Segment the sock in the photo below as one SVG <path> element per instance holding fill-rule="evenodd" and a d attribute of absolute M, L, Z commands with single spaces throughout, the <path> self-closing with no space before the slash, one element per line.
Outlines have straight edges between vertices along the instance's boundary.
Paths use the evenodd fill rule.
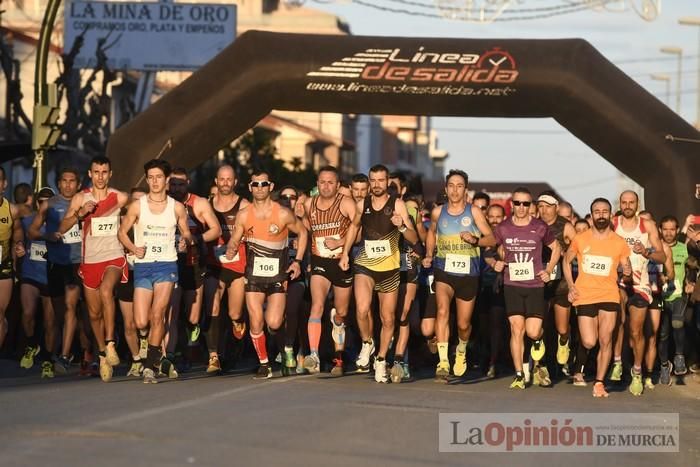
<path fill-rule="evenodd" d="M 459 342 L 457 346 L 457 351 L 461 353 L 466 353 L 468 341 L 463 340 L 460 338 L 459 337 Z"/>
<path fill-rule="evenodd" d="M 145 368 L 147 368 L 155 370 L 161 359 L 161 348 L 158 346 L 153 346 L 149 344 L 148 347 Z"/>
<path fill-rule="evenodd" d="M 378 362 L 382 362 L 386 359 L 384 357 L 378 356 L 377 355 L 376 359 Z"/>
<path fill-rule="evenodd" d="M 668 367 L 670 362 L 668 360 L 666 361 L 661 363 L 661 366 L 664 367 Z"/>
<path fill-rule="evenodd" d="M 395 354 L 394 361 L 394 363 L 400 363 L 403 359 L 403 355 L 401 354 Z"/>
<path fill-rule="evenodd" d="M 251 337 L 252 341 L 260 362 L 262 364 L 268 363 L 268 358 L 266 346 L 266 338 L 264 332 L 259 333 L 261 334 L 253 335 L 251 332 Z"/>
<path fill-rule="evenodd" d="M 211 316 L 209 327 L 206 334 L 207 347 L 209 354 L 213 353 L 218 352 L 218 346 L 220 334 L 220 330 L 219 326 L 220 316 Z"/>
<path fill-rule="evenodd" d="M 569 340 L 569 336 L 567 335 L 560 335 L 559 338 L 559 343 L 561 346 L 565 346 L 568 344 Z"/>
<path fill-rule="evenodd" d="M 309 341 L 310 351 L 317 354 L 319 345 L 321 333 L 321 318 L 309 318 L 307 328 L 309 337 Z"/>
<path fill-rule="evenodd" d="M 633 372 L 638 375 L 641 375 L 642 371 L 642 370 L 641 366 L 633 366 Z"/>
<path fill-rule="evenodd" d="M 148 334 L 148 329 L 138 329 L 138 332 L 139 338 L 143 339 L 147 338 Z"/>
<path fill-rule="evenodd" d="M 521 371 L 516 371 L 516 378 L 520 379 L 524 378 L 524 373 Z"/>
<path fill-rule="evenodd" d="M 447 362 L 449 361 L 448 356 L 448 343 L 446 342 L 438 342 L 437 347 L 438 347 L 438 351 L 440 362 Z"/>
<path fill-rule="evenodd" d="M 284 346 L 284 350 L 285 354 L 293 354 L 293 347 L 291 346 Z"/>
<path fill-rule="evenodd" d="M 589 351 L 579 341 L 576 357 L 576 362 L 575 373 L 582 373 L 583 375 L 584 368 L 587 362 Z"/>
<path fill-rule="evenodd" d="M 614 362 L 617 363 L 621 363 L 622 359 L 622 357 L 620 356 L 614 356 Z"/>

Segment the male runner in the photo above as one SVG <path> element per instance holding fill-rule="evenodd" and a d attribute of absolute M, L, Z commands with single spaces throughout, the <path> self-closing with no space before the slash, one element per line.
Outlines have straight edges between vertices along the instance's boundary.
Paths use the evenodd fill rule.
<path fill-rule="evenodd" d="M 14 282 L 13 261 L 18 257 L 25 256 L 24 240 L 24 235 L 19 218 L 19 211 L 17 206 L 9 201 L 4 195 L 7 185 L 5 170 L 0 166 L 0 349 L 8 331 L 8 323 L 5 314 L 12 295 Z"/>
<path fill-rule="evenodd" d="M 59 171 L 57 179 L 58 194 L 50 198 L 47 203 L 40 203 L 37 214 L 28 228 L 28 235 L 31 240 L 44 240 L 46 245 L 46 262 L 48 289 L 56 316 L 63 321 L 62 344 L 60 354 L 54 365 L 55 371 L 60 374 L 67 374 L 71 361 L 71 349 L 78 322 L 77 310 L 80 293 L 81 280 L 78 273 L 81 260 L 82 233 L 78 222 L 64 235 L 59 232 L 59 226 L 69 207 L 71 201 L 78 191 L 80 184 L 79 180 L 80 176 L 76 168 L 64 167 Z"/>
<path fill-rule="evenodd" d="M 549 307 L 553 308 L 555 327 L 558 335 L 556 359 L 565 375 L 569 374 L 568 362 L 570 353 L 569 341 L 570 337 L 570 312 L 571 304 L 568 299 L 568 289 L 566 281 L 562 279 L 561 264 L 557 264 L 549 281 L 545 286 L 545 299 Z M 553 191 L 545 191 L 538 197 L 537 204 L 540 219 L 546 223 L 554 234 L 558 242 L 563 256 L 576 233 L 574 227 L 569 220 L 558 214 L 559 200 Z M 545 256 L 542 261 L 548 261 L 551 254 L 549 250 L 545 248 Z"/>
<path fill-rule="evenodd" d="M 158 383 L 155 374 L 161 361 L 161 347 L 165 334 L 165 313 L 171 298 L 171 294 L 178 277 L 177 258 L 178 251 L 184 252 L 188 246 L 194 243 L 187 222 L 187 213 L 183 204 L 168 196 L 166 192 L 168 185 L 171 168 L 169 163 L 161 159 L 153 159 L 144 164 L 144 170 L 149 193 L 130 204 L 118 231 L 119 240 L 127 251 L 135 256 L 134 263 L 134 319 L 139 330 L 149 327 L 147 356 L 143 372 L 143 383 Z M 133 225 L 134 231 L 134 242 L 130 239 L 128 234 Z M 180 238 L 176 248 L 176 229 L 179 230 Z"/>
<path fill-rule="evenodd" d="M 73 196 L 58 230 L 64 236 L 69 235 L 76 223 L 82 222 L 82 259 L 78 273 L 83 280 L 84 293 L 94 336 L 99 351 L 100 369 L 100 376 L 104 382 L 111 381 L 114 366 L 120 363 L 115 344 L 115 311 L 114 290 L 118 281 L 126 282 L 128 278 L 128 271 L 123 248 L 117 236 L 119 228 L 119 216 L 121 209 L 128 201 L 128 194 L 108 187 L 112 173 L 110 160 L 104 156 L 96 156 L 90 162 L 88 175 L 92 182 L 92 186 Z"/>
<path fill-rule="evenodd" d="M 674 216 L 665 216 L 660 222 L 661 236 L 664 243 L 671 248 L 671 257 L 674 267 L 674 279 L 668 282 L 664 291 L 664 300 L 659 341 L 659 359 L 661 363 L 659 383 L 671 385 L 671 372 L 678 376 L 686 374 L 687 370 L 684 356 L 686 331 L 685 330 L 685 314 L 688 303 L 688 296 L 684 292 L 685 287 L 686 265 L 688 258 L 688 249 L 685 243 L 679 241 L 679 222 Z M 669 339 L 672 333 L 675 352 L 672 364 L 669 359 Z"/>
<path fill-rule="evenodd" d="M 359 371 L 368 372 L 374 345 L 370 332 L 369 318 L 374 290 L 378 292 L 380 313 L 382 324 L 379 350 L 375 364 L 375 381 L 383 383 L 388 382 L 385 358 L 394 332 L 394 323 L 400 277 L 400 249 L 399 240 L 401 235 L 410 243 L 418 242 L 418 236 L 413 228 L 404 203 L 394 195 L 390 196 L 388 191 L 389 170 L 384 165 L 374 165 L 369 172 L 371 194 L 361 202 L 357 202 L 357 213 L 348 232 L 339 265 L 344 270 L 349 270 L 349 252 L 361 227 L 362 242 L 354 264 L 354 284 L 358 326 L 363 343 L 356 364 Z"/>
<path fill-rule="evenodd" d="M 359 202 L 364 199 L 368 195 L 369 189 L 369 180 L 367 175 L 360 173 L 353 175 L 351 182 L 351 189 L 352 197 L 355 202 Z"/>
<path fill-rule="evenodd" d="M 510 388 L 525 389 L 525 379 L 523 371 L 524 338 L 525 334 L 533 341 L 530 351 L 530 355 L 535 364 L 533 372 L 535 376 L 535 384 L 546 387 L 552 384 L 546 366 L 538 364 L 545 355 L 544 332 L 542 324 L 546 306 L 544 302 L 544 286 L 550 279 L 552 273 L 560 258 L 560 247 L 553 233 L 543 221 L 535 218 L 531 215 L 532 196 L 528 189 L 520 187 L 513 192 L 512 199 L 513 214 L 511 218 L 507 219 L 497 226 L 494 232 L 497 242 L 501 246 L 499 250 L 504 261 L 497 261 L 493 269 L 500 273 L 507 264 L 507 270 L 504 276 L 504 293 L 507 313 L 511 329 L 510 347 L 516 375 Z M 549 247 L 553 253 L 545 268 L 542 259 L 543 247 Z"/>
<path fill-rule="evenodd" d="M 237 253 L 229 260 L 225 255 L 227 246 L 232 236 L 238 213 L 249 205 L 248 201 L 234 192 L 237 182 L 235 170 L 229 165 L 223 165 L 218 170 L 214 180 L 216 191 L 210 202 L 220 233 L 214 241 L 210 243 L 207 259 L 207 272 L 205 280 L 205 301 L 207 309 L 211 313 L 208 331 L 206 336 L 209 358 L 207 373 L 217 373 L 221 371 L 221 365 L 219 357 L 220 321 L 220 308 L 224 293 L 228 293 L 228 314 L 232 321 L 232 331 L 234 338 L 241 340 L 245 336 L 246 326 L 243 316 L 243 307 L 245 292 L 246 247 L 244 242 L 239 244 Z"/>
<path fill-rule="evenodd" d="M 318 194 L 306 200 L 304 207 L 311 230 L 311 271 L 310 288 L 312 301 L 308 329 L 310 355 L 304 360 L 304 367 L 311 373 L 318 373 L 320 369 L 320 360 L 318 352 L 321 334 L 321 320 L 327 297 L 332 285 L 334 306 L 331 310 L 332 337 L 335 345 L 335 356 L 331 376 L 343 376 L 343 352 L 345 344 L 345 321 L 352 291 L 352 273 L 348 270 L 344 270 L 339 267 L 338 261 L 342 254 L 348 230 L 356 215 L 356 203 L 350 198 L 344 196 L 338 192 L 339 176 L 337 169 L 332 166 L 325 166 L 319 170 L 317 182 Z"/>
<path fill-rule="evenodd" d="M 19 184 L 15 186 L 14 197 L 17 204 L 20 218 L 25 236 L 26 253 L 22 257 L 19 267 L 20 287 L 20 299 L 22 307 L 22 321 L 23 329 L 27 338 L 27 345 L 19 366 L 30 369 L 33 365 L 33 358 L 39 348 L 39 340 L 35 334 L 35 316 L 40 302 L 42 307 L 44 336 L 45 345 L 39 353 L 42 358 L 41 378 L 53 378 L 54 374 L 52 359 L 57 337 L 56 332 L 55 314 L 48 293 L 46 263 L 46 246 L 44 241 L 38 240 L 30 240 L 27 234 L 28 229 L 36 214 L 34 210 L 34 197 L 31 186 L 27 184 Z M 45 204 L 55 193 L 49 188 L 43 188 L 38 194 L 37 199 L 39 205 Z"/>
<path fill-rule="evenodd" d="M 253 196 L 252 202 L 237 214 L 234 228 L 226 250 L 226 259 L 231 260 L 238 254 L 242 239 L 245 235 L 247 245 L 245 297 L 250 320 L 250 334 L 260 362 L 256 378 L 272 378 L 272 369 L 268 360 L 264 327 L 265 322 L 271 331 L 278 332 L 284 323 L 287 279 L 296 279 L 301 273 L 301 264 L 307 244 L 308 234 L 301 220 L 295 216 L 293 212 L 270 199 L 275 185 L 270 181 L 269 174 L 263 171 L 256 171 L 252 174 L 249 188 Z M 288 266 L 288 230 L 298 235 L 297 256 Z"/>
<path fill-rule="evenodd" d="M 617 280 L 618 265 L 622 265 L 623 277 L 629 279 L 632 272 L 628 249 L 624 240 L 613 232 L 611 226 L 611 203 L 603 198 L 597 198 L 592 203 L 590 208 L 593 221 L 593 228 L 575 236 L 566 253 L 563 263 L 563 273 L 569 289 L 569 299 L 576 308 L 578 324 L 583 354 L 577 356 L 577 374 L 581 373 L 587 357 L 587 351 L 599 343 L 600 347 L 597 358 L 596 379 L 593 389 L 593 397 L 609 397 L 604 384 L 604 379 L 612 352 L 612 337 L 617 315 L 621 311 Z M 578 262 L 578 276 L 574 284 L 571 264 L 575 258 Z"/>
<path fill-rule="evenodd" d="M 179 314 L 181 309 L 187 310 L 188 314 L 185 320 L 189 342 L 196 342 L 200 333 L 199 325 L 203 299 L 203 272 L 201 267 L 205 258 L 204 252 L 207 243 L 217 240 L 221 235 L 221 227 L 214 213 L 210 203 L 204 198 L 189 192 L 190 181 L 185 168 L 174 168 L 169 179 L 168 194 L 177 201 L 183 203 L 187 211 L 187 219 L 190 233 L 194 240 L 194 244 L 187 247 L 187 251 L 178 254 L 178 286 L 173 289 L 171 297 L 170 310 L 168 314 L 165 340 L 166 358 L 172 364 L 178 339 Z"/>
<path fill-rule="evenodd" d="M 627 241 L 631 254 L 630 259 L 633 271 L 633 282 L 624 289 L 629 318 L 630 345 L 632 348 L 634 359 L 632 371 L 632 381 L 628 390 L 634 395 L 638 396 L 642 394 L 644 389 L 642 377 L 642 362 L 645 352 L 645 345 L 644 324 L 649 306 L 652 301 L 652 292 L 648 272 L 648 263 L 650 259 L 659 264 L 663 264 L 666 258 L 656 225 L 653 221 L 640 218 L 637 214 L 639 203 L 638 195 L 633 191 L 623 191 L 620 197 L 620 203 L 621 215 L 613 218 L 613 224 L 615 232 Z M 615 347 L 615 360 L 610 380 L 619 381 L 622 375 L 621 350 L 621 343 Z M 618 328 L 618 339 L 622 339 L 622 334 Z"/>
<path fill-rule="evenodd" d="M 436 332 L 439 361 L 435 375 L 436 379 L 445 379 L 449 376 L 450 368 L 448 356 L 450 310 L 452 299 L 456 300 L 457 313 L 456 320 L 459 342 L 457 346 L 453 371 L 455 376 L 463 376 L 467 369 L 466 351 L 472 328 L 471 321 L 479 283 L 480 267 L 480 247 L 490 247 L 496 244 L 492 231 L 480 207 L 468 203 L 466 195 L 468 184 L 468 175 L 460 170 L 450 170 L 446 177 L 445 189 L 448 200 L 447 204 L 433 209 L 426 244 L 426 256 L 422 264 L 429 268 L 434 261 L 435 286 L 437 306 Z M 437 243 L 437 252 L 433 261 L 433 252 Z"/>

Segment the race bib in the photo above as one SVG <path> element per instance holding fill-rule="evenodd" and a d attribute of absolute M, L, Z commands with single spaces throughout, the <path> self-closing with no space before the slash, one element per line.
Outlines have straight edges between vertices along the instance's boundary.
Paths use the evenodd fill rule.
<path fill-rule="evenodd" d="M 509 263 L 509 274 L 510 280 L 515 282 L 533 280 L 534 278 L 534 264 L 532 260 L 527 262 Z"/>
<path fill-rule="evenodd" d="M 100 217 L 92 218 L 91 225 L 92 235 L 97 237 L 108 236 L 112 236 L 116 235 L 119 223 L 119 216 L 107 216 L 105 217 Z"/>
<path fill-rule="evenodd" d="M 551 274 L 550 275 L 550 280 L 557 280 L 561 278 L 561 271 L 560 264 L 556 264 Z"/>
<path fill-rule="evenodd" d="M 470 274 L 470 266 L 471 264 L 470 257 L 466 255 L 452 254 L 447 254 L 445 261 L 445 272 L 449 273 L 462 274 Z"/>
<path fill-rule="evenodd" d="M 367 257 L 371 259 L 387 257 L 391 254 L 390 243 L 388 239 L 382 240 L 365 240 L 365 249 Z"/>
<path fill-rule="evenodd" d="M 612 264 L 612 259 L 606 256 L 590 255 L 583 255 L 582 269 L 585 273 L 596 276 L 607 277 L 610 275 Z"/>
<path fill-rule="evenodd" d="M 315 238 L 316 247 L 317 251 L 321 257 L 328 258 L 332 258 L 342 253 L 342 245 L 332 250 L 326 247 L 324 242 L 326 238 L 330 238 L 338 240 L 341 236 L 337 235 L 333 235 L 325 237 L 319 237 Z"/>
<path fill-rule="evenodd" d="M 259 277 L 273 277 L 279 274 L 279 258 L 268 258 L 256 256 L 254 259 L 253 270 L 253 275 Z"/>
<path fill-rule="evenodd" d="M 169 245 L 166 243 L 162 243 L 150 243 L 145 245 L 146 251 L 145 258 L 152 260 L 160 260 L 164 258 L 167 253 Z"/>
<path fill-rule="evenodd" d="M 68 244 L 73 244 L 81 242 L 81 232 L 78 223 L 76 223 L 67 232 L 63 234 L 63 243 Z"/>
<path fill-rule="evenodd" d="M 40 261 L 45 262 L 47 258 L 45 258 L 47 251 L 45 244 L 40 244 L 32 243 L 30 249 L 30 260 L 35 261 Z"/>

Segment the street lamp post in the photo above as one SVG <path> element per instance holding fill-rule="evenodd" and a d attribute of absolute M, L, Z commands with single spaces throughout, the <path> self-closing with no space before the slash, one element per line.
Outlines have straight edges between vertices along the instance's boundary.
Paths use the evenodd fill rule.
<path fill-rule="evenodd" d="M 682 56 L 683 52 L 682 48 L 678 47 L 663 47 L 659 50 L 663 53 L 672 54 L 678 56 L 678 64 L 676 94 L 676 113 L 680 115 L 681 111 L 681 89 L 682 67 Z"/>
<path fill-rule="evenodd" d="M 666 105 L 670 107 L 670 86 L 671 78 L 668 74 L 662 73 L 655 73 L 650 75 L 652 80 L 661 81 L 665 82 L 666 84 L 665 101 Z"/>
<path fill-rule="evenodd" d="M 700 17 L 683 17 L 679 19 L 679 24 L 682 25 L 694 26 L 698 27 L 698 40 L 698 53 L 700 56 Z M 696 127 L 700 128 L 700 66 L 698 66 L 698 79 L 697 98 L 697 102 Z"/>

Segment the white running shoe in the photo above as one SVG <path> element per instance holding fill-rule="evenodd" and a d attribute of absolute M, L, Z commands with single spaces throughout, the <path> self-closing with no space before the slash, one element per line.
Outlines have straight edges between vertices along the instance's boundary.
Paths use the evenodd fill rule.
<path fill-rule="evenodd" d="M 389 378 L 387 377 L 386 364 L 386 360 L 381 361 L 377 360 L 375 363 L 375 381 L 379 383 L 389 383 Z"/>
<path fill-rule="evenodd" d="M 311 374 L 316 374 L 320 372 L 320 362 L 319 357 L 315 352 L 304 358 L 304 368 Z"/>
<path fill-rule="evenodd" d="M 340 325 L 336 324 L 336 320 L 335 320 L 337 313 L 335 308 L 332 308 L 330 314 L 330 318 L 332 326 L 332 338 L 335 344 L 342 347 L 344 346 L 345 332 L 345 324 L 341 323 Z"/>
<path fill-rule="evenodd" d="M 356 364 L 358 372 L 369 372 L 371 359 L 375 349 L 374 343 L 371 339 L 369 343 L 363 342 L 362 345 L 361 350 L 357 359 Z"/>

